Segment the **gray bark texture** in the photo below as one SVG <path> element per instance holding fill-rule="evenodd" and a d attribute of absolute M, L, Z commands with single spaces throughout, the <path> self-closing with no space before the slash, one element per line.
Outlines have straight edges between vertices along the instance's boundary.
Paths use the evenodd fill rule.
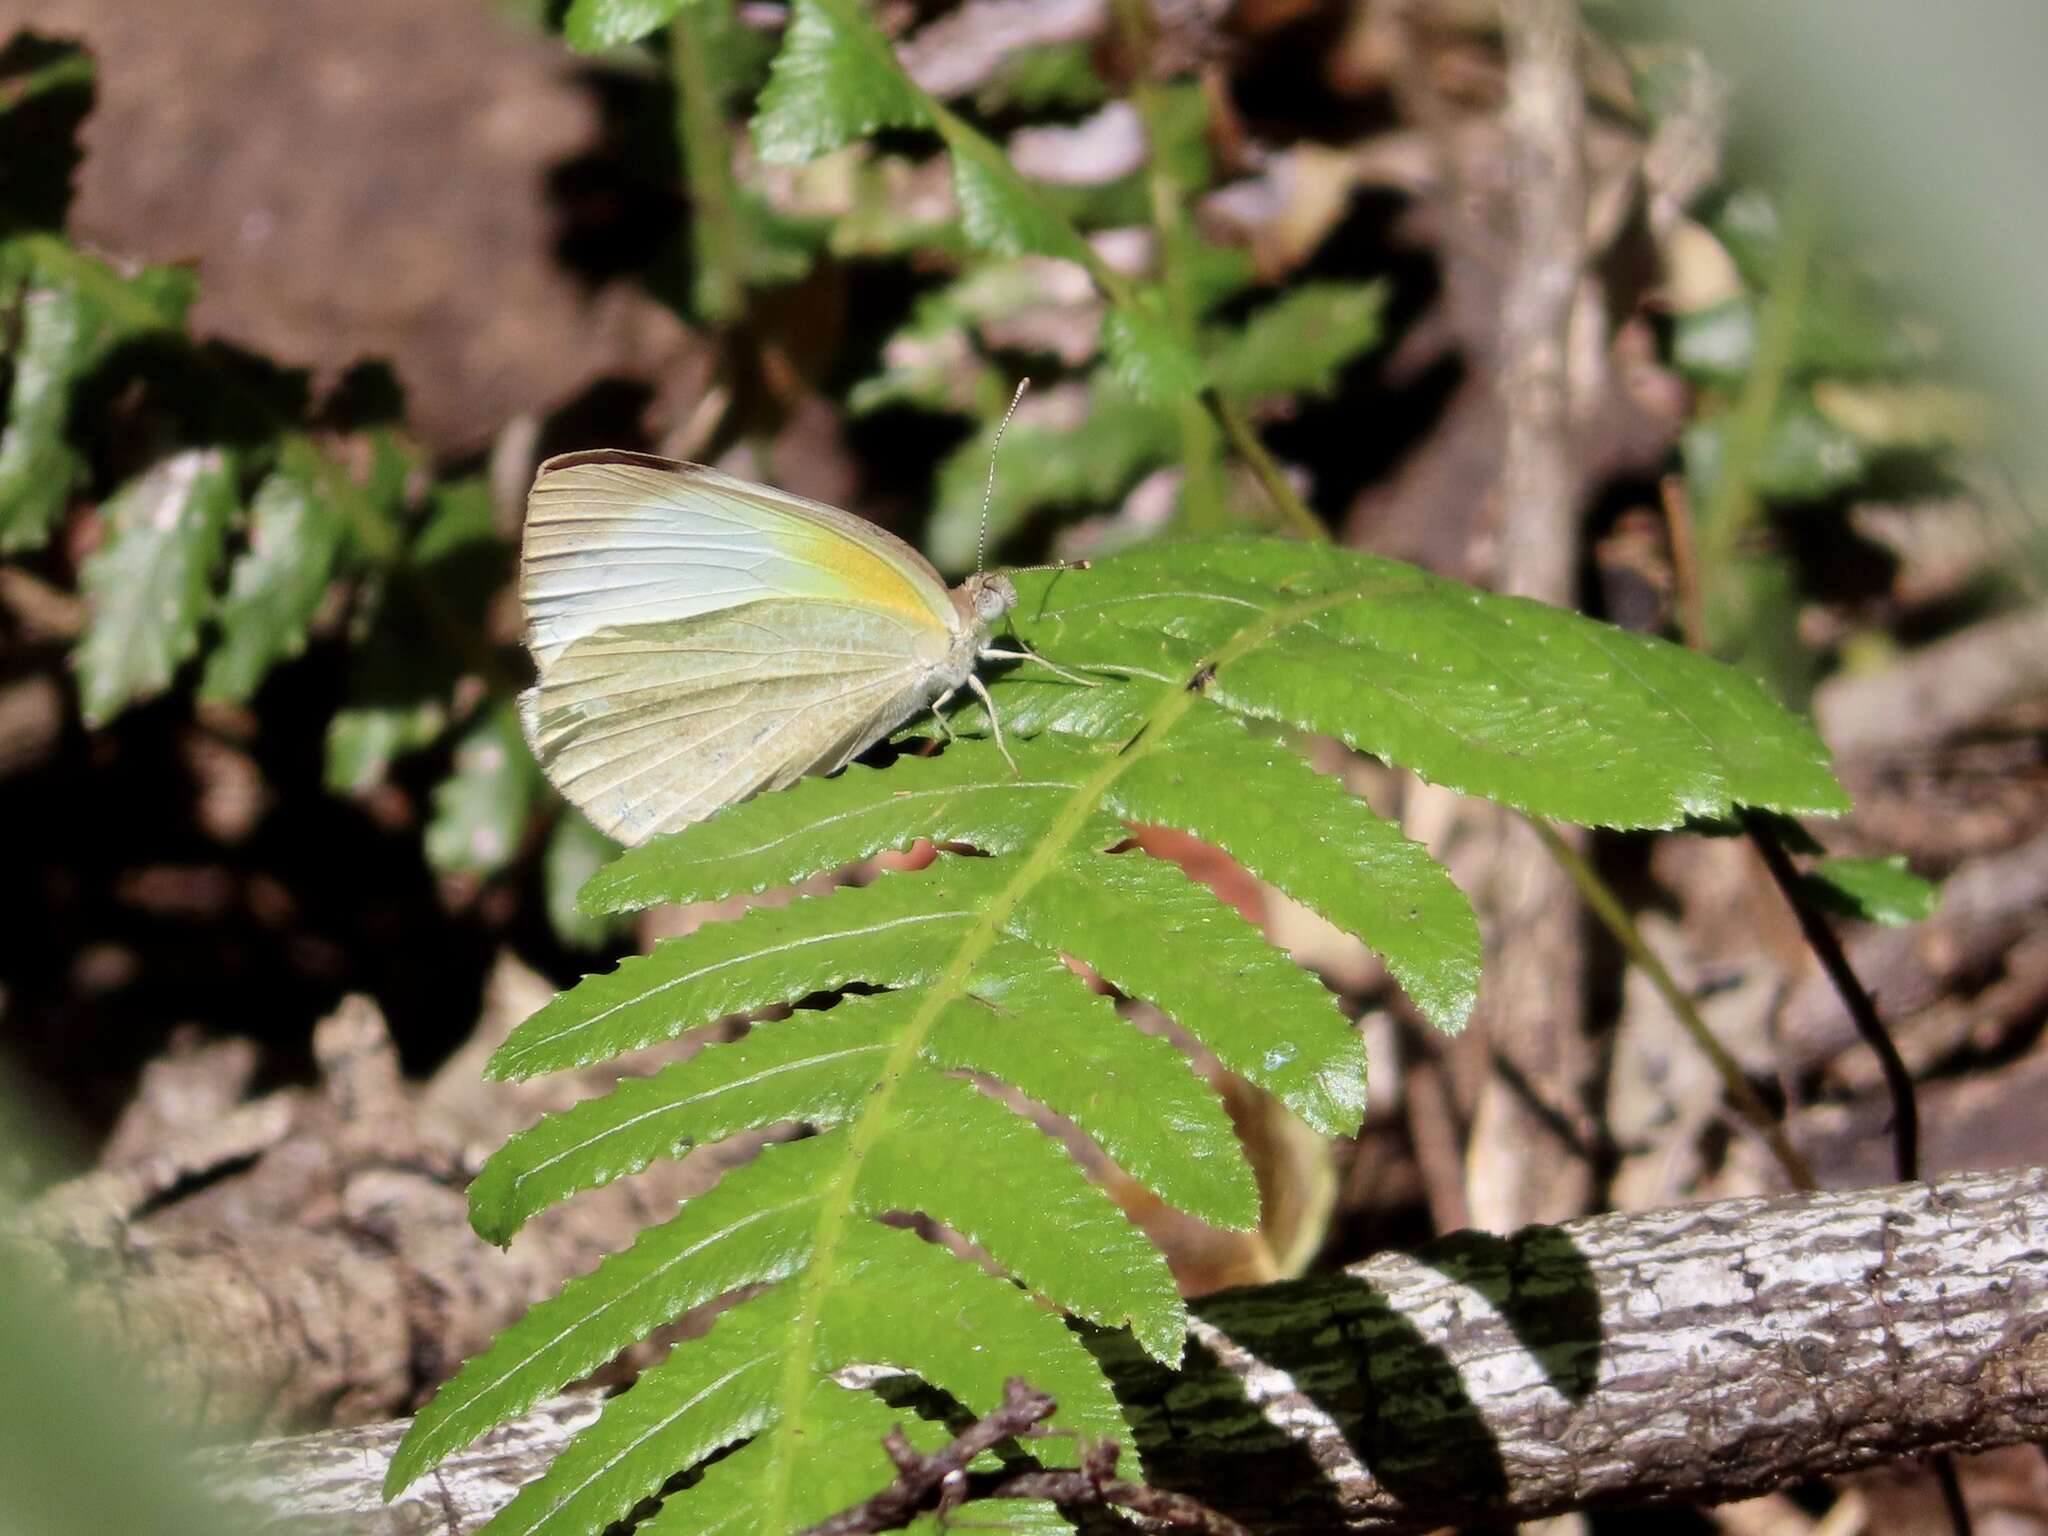
<path fill-rule="evenodd" d="M 1143 1359 L 1121 1334 L 1097 1342 L 1137 1427 L 1149 1482 L 1195 1496 L 1262 1536 L 1422 1529 L 1455 1522 L 1524 1520 L 1577 1509 L 1728 1502 L 1798 1481 L 1944 1450 L 1968 1452 L 2048 1437 L 2048 1169 L 2035 1168 L 1864 1190 L 1736 1200 L 1532 1227 L 1507 1238 L 1469 1232 L 1323 1276 L 1206 1298 L 1184 1369 L 1173 1373 Z M 452 1459 L 387 1510 L 376 1488 L 404 1422 L 268 1442 L 221 1456 L 213 1478 L 301 1531 L 452 1533 L 471 1531 L 596 1411 L 587 1394 L 559 1399 Z"/>

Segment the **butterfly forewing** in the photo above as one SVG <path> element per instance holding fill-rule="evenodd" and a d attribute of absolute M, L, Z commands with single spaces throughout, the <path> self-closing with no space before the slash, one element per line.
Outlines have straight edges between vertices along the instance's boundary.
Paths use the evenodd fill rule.
<path fill-rule="evenodd" d="M 705 469 L 634 455 L 596 453 L 544 464 L 530 498 L 520 584 L 540 680 L 521 700 L 528 738 L 548 775 L 603 831 L 628 843 L 680 828 L 753 793 L 838 767 L 900 723 L 946 685 L 966 632 L 958 607 L 928 563 L 892 536 L 843 512 Z"/>
<path fill-rule="evenodd" d="M 953 607 L 937 570 L 901 541 L 851 514 L 698 466 L 619 452 L 567 455 L 542 465 L 529 499 L 522 554 L 521 589 L 533 651 L 543 661 L 567 642 L 598 629 L 680 620 L 766 598 L 835 599 L 899 613 L 916 622 L 948 626 Z"/>

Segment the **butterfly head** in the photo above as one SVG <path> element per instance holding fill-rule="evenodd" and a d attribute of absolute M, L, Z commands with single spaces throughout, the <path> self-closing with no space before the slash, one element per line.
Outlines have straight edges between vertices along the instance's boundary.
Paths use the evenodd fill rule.
<path fill-rule="evenodd" d="M 1017 592 L 1007 576 L 997 573 L 977 572 L 967 578 L 964 586 L 977 624 L 985 628 L 994 624 L 1017 605 Z"/>

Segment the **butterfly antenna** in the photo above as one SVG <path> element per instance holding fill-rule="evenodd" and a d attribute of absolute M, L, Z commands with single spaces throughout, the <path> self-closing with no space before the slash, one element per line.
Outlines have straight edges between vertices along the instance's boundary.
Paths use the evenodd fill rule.
<path fill-rule="evenodd" d="M 990 510 L 996 473 L 996 459 L 1002 438 L 1030 383 L 1028 376 L 1019 381 L 1010 403 L 999 425 L 993 441 L 981 515 L 977 546 L 976 572 L 984 570 L 985 554 Z"/>

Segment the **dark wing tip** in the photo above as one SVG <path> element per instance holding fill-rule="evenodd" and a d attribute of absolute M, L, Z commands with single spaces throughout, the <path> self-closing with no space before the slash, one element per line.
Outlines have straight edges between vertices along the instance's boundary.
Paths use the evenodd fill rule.
<path fill-rule="evenodd" d="M 563 470 L 588 466 L 630 466 L 670 472 L 707 470 L 709 466 L 623 449 L 596 449 L 576 451 L 553 456 L 543 462 L 536 473 L 536 481 Z"/>

